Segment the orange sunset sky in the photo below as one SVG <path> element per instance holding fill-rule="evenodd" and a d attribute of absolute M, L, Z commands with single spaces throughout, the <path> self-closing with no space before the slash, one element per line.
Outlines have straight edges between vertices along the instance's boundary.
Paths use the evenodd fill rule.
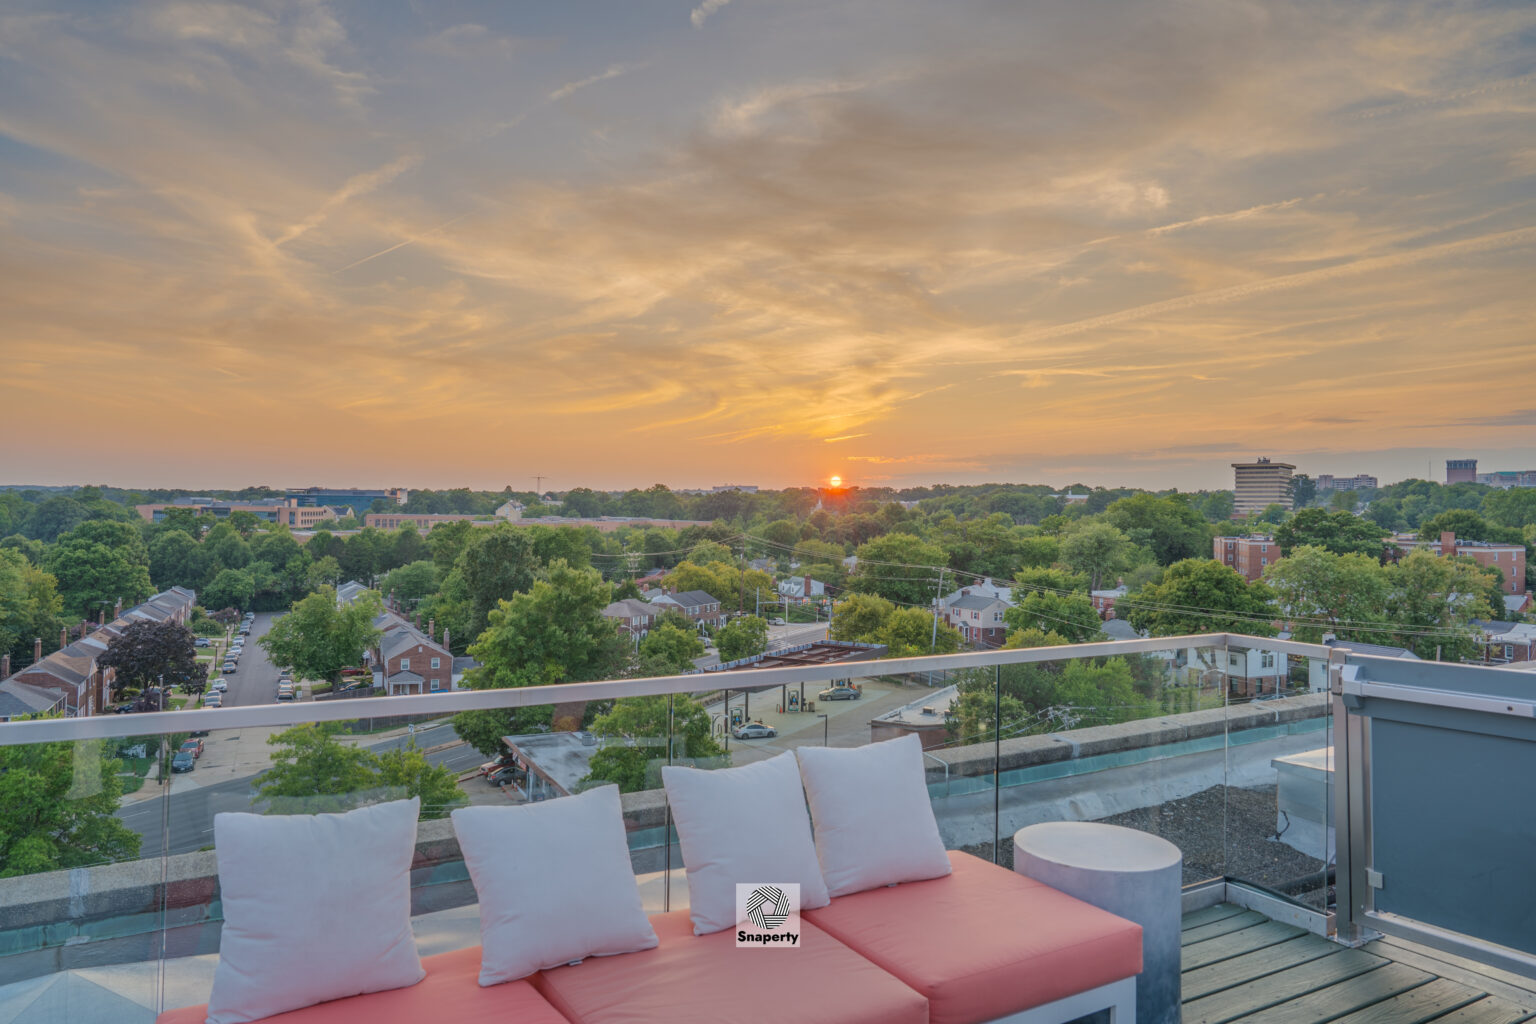
<path fill-rule="evenodd" d="M 698 485 L 1018 481 L 1228 487 L 1233 458 L 1267 454 L 1311 472 L 1441 477 L 1445 456 L 1476 455 L 1485 469 L 1536 467 L 1536 11 L 1531 2 L 948 2 L 925 0 L 605 0 L 590 3 L 17 2 L 0 8 L 0 482 L 210 487 L 305 485 L 532 487 Z"/>

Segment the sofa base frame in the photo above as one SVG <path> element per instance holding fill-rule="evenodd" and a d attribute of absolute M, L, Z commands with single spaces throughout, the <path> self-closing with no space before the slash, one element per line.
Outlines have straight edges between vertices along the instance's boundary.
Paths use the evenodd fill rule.
<path fill-rule="evenodd" d="M 1136 978 L 1133 976 L 1026 1010 L 995 1019 L 987 1024 L 1063 1024 L 1103 1010 L 1109 1009 L 1109 1024 L 1136 1024 Z"/>

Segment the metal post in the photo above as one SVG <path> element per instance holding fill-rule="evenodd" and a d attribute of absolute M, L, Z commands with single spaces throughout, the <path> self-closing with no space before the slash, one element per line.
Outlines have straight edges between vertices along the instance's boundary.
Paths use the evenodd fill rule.
<path fill-rule="evenodd" d="M 829 745 L 829 715 L 825 714 L 816 715 L 824 720 L 824 747 Z"/>
<path fill-rule="evenodd" d="M 1336 909 L 1330 922 L 1332 933 L 1338 941 L 1353 944 L 1360 942 L 1363 936 L 1359 908 L 1364 892 L 1364 863 L 1357 863 L 1356 844 L 1364 836 L 1358 836 L 1356 818 L 1364 811 L 1360 804 L 1364 798 L 1358 764 L 1359 720 L 1351 718 L 1343 691 L 1343 669 L 1347 659 L 1346 650 L 1334 648 L 1329 651 L 1327 669 L 1332 716 L 1334 829 L 1335 833 L 1335 879 Z"/>

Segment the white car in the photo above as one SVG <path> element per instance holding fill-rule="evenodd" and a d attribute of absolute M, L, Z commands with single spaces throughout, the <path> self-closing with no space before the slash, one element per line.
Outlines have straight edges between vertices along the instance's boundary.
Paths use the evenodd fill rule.
<path fill-rule="evenodd" d="M 209 690 L 213 692 L 222 694 L 228 690 L 228 684 L 222 679 L 216 679 L 209 685 Z"/>

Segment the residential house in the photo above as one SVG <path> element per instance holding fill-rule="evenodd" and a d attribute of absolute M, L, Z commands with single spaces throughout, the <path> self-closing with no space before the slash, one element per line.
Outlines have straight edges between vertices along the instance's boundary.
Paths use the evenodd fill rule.
<path fill-rule="evenodd" d="M 44 715 L 64 711 L 64 698 L 63 694 L 16 683 L 12 680 L 0 681 L 0 724 L 33 715 Z"/>
<path fill-rule="evenodd" d="M 650 603 L 654 606 L 676 607 L 697 624 L 712 626 L 721 624 L 723 619 L 719 600 L 706 592 L 700 591 L 688 591 L 679 593 L 662 593 L 650 598 Z"/>
<path fill-rule="evenodd" d="M 825 598 L 826 594 L 825 584 L 808 576 L 796 576 L 780 581 L 776 588 L 780 595 L 796 603 L 816 602 Z"/>
<path fill-rule="evenodd" d="M 446 631 L 441 644 L 434 639 L 435 625 L 430 623 L 426 633 L 394 613 L 385 612 L 375 619 L 375 625 L 384 631 L 377 646 L 369 655 L 373 670 L 374 687 L 391 696 L 420 694 L 454 689 L 454 659 L 447 645 Z"/>
<path fill-rule="evenodd" d="M 949 603 L 943 614 L 947 623 L 960 631 L 963 641 L 977 647 L 994 648 L 1001 647 L 1006 640 L 1007 626 L 1004 620 L 1005 614 L 1010 605 L 993 594 L 984 592 L 967 594 Z"/>
<path fill-rule="evenodd" d="M 947 608 L 949 604 L 964 597 L 975 595 L 989 596 L 1001 601 L 1011 607 L 1013 603 L 1012 585 L 995 581 L 989 577 L 983 577 L 980 581 L 969 583 L 940 598 L 938 603 L 941 610 Z"/>
<path fill-rule="evenodd" d="M 1116 618 L 1116 602 L 1128 594 L 1128 587 L 1122 584 L 1110 589 L 1105 589 L 1090 591 L 1090 597 L 1091 603 L 1101 619 L 1106 621 Z"/>
<path fill-rule="evenodd" d="M 604 608 L 601 614 L 617 623 L 622 631 L 634 637 L 643 637 L 647 635 L 654 623 L 664 611 L 643 600 L 629 598 L 613 602 Z"/>
<path fill-rule="evenodd" d="M 1530 612 L 1533 608 L 1533 599 L 1529 592 L 1520 594 L 1506 594 L 1503 598 L 1504 610 L 1507 615 L 1521 615 Z"/>
<path fill-rule="evenodd" d="M 1485 663 L 1498 664 L 1536 660 L 1536 625 L 1506 621 L 1474 620 L 1473 624 L 1481 631 L 1480 641 L 1483 648 Z"/>

